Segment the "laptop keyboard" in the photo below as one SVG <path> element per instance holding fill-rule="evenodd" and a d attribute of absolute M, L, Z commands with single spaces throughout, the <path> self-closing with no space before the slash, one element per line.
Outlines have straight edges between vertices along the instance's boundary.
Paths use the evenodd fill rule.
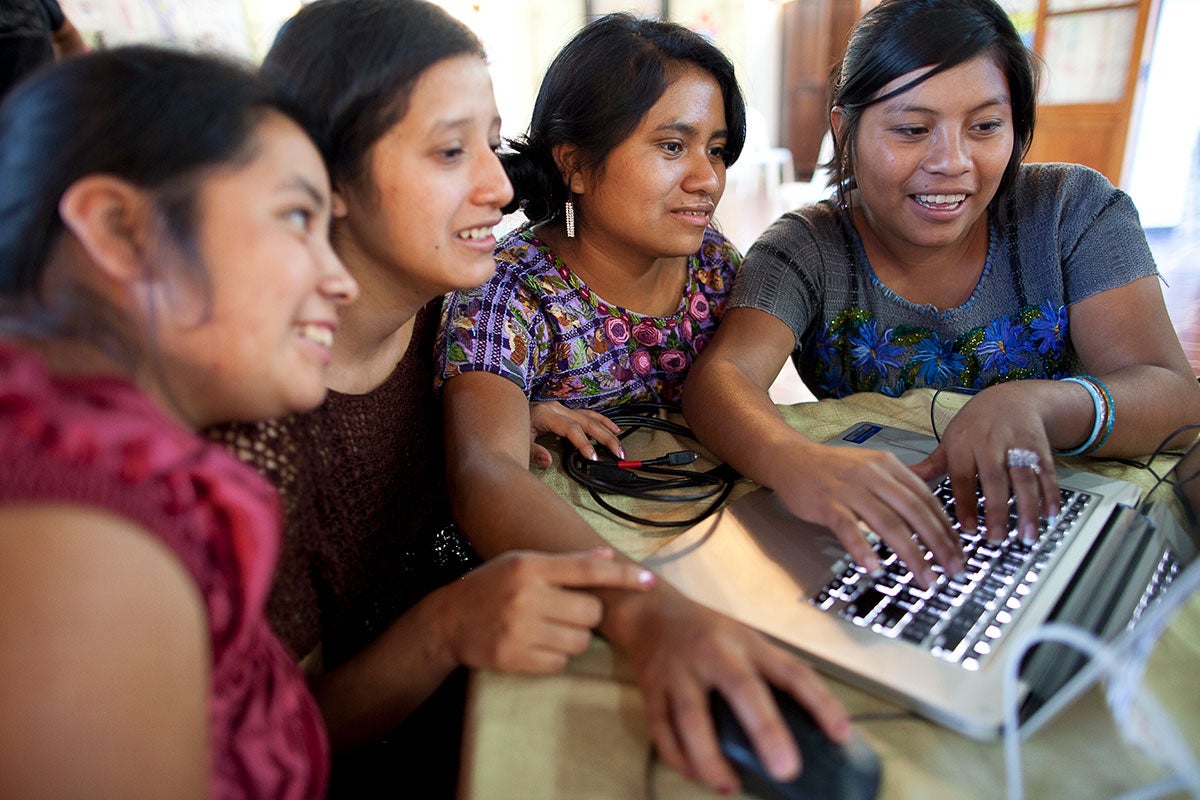
<path fill-rule="evenodd" d="M 1052 526 L 1041 518 L 1039 536 L 1031 546 L 1014 533 L 1017 512 L 1012 498 L 1009 502 L 1008 536 L 1000 542 L 988 542 L 981 514 L 976 533 L 966 533 L 958 523 L 948 478 L 933 489 L 959 534 L 964 552 L 964 574 L 956 578 L 945 574 L 938 564 L 931 565 L 938 578 L 930 588 L 922 588 L 905 566 L 882 540 L 873 544 L 883 566 L 883 574 L 875 578 L 850 560 L 839 574 L 808 601 L 819 608 L 837 614 L 858 626 L 888 637 L 907 641 L 927 649 L 933 656 L 975 671 L 1004 634 L 1014 615 L 1035 589 L 1045 565 L 1078 528 L 1093 495 L 1060 487 L 1060 513 Z M 931 562 L 933 554 L 925 550 L 924 558 Z"/>
<path fill-rule="evenodd" d="M 1163 553 L 1148 584 L 1135 609 L 1126 630 L 1132 630 L 1144 614 L 1161 600 L 1167 589 L 1183 568 L 1181 561 L 1173 549 L 1168 548 Z"/>

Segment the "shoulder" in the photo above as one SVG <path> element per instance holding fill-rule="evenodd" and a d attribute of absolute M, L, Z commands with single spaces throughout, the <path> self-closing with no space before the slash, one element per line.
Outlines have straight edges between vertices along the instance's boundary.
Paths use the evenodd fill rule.
<path fill-rule="evenodd" d="M 755 250 L 782 251 L 822 245 L 828 242 L 845 238 L 841 222 L 842 211 L 831 201 L 823 201 L 818 203 L 808 204 L 783 214 L 768 227 L 747 253 L 748 260 Z"/>
<path fill-rule="evenodd" d="M 527 225 L 511 232 L 501 240 L 495 251 L 496 271 L 492 279 L 471 294 L 478 296 L 486 307 L 499 306 L 508 308 L 523 315 L 533 313 L 549 298 L 557 298 L 573 292 L 571 273 L 545 241 Z"/>
<path fill-rule="evenodd" d="M 1001 215 L 1006 235 L 1018 237 L 1023 247 L 1054 247 L 1062 256 L 1071 253 L 1087 237 L 1107 237 L 1116 245 L 1122 237 L 1133 235 L 1144 240 L 1137 211 L 1130 197 L 1098 172 L 1082 165 L 1053 163 L 1023 165 Z"/>
<path fill-rule="evenodd" d="M 149 618 L 173 597 L 192 610 L 189 614 L 171 614 L 165 618 L 174 623 L 193 622 L 197 633 L 204 629 L 203 605 L 197 586 L 177 557 L 155 541 L 156 537 L 133 520 L 98 509 L 70 504 L 35 503 L 0 506 L 0 575 L 7 573 L 8 579 L 0 578 L 0 584 L 16 591 L 21 584 L 30 584 L 31 594 L 43 593 L 61 600 L 74 598 L 78 608 L 93 613 L 96 603 L 121 602 L 120 598 L 141 598 L 136 605 L 123 604 L 126 612 L 135 607 Z M 13 580 L 19 573 L 23 580 Z"/>
<path fill-rule="evenodd" d="M 544 271 L 553 266 L 555 258 L 551 250 L 533 231 L 529 225 L 523 225 L 505 235 L 498 243 L 494 251 L 497 270 L 494 280 L 498 279 L 503 280 L 531 272 Z"/>
<path fill-rule="evenodd" d="M 0 796 L 23 795 L 13 785 L 36 786 L 51 793 L 73 783 L 75 793 L 85 783 L 94 795 L 127 796 L 135 787 L 151 796 L 199 796 L 208 767 L 205 744 L 209 736 L 209 643 L 205 607 L 197 586 L 176 558 L 135 523 L 87 507 L 39 505 L 0 507 L 0 586 L 4 586 L 5 602 L 0 605 L 0 629 L 5 630 L 4 679 L 0 692 L 6 713 L 0 732 L 11 745 L 0 758 Z M 133 769 L 104 767 L 88 755 L 99 741 L 164 766 L 148 776 Z M 86 698 L 86 707 L 64 715 L 60 701 L 68 697 Z M 62 658 L 63 653 L 87 654 L 80 658 Z M 49 757 L 44 743 L 55 742 Z"/>
<path fill-rule="evenodd" d="M 719 269 L 723 268 L 729 271 L 736 271 L 742 261 L 742 254 L 732 242 L 721 232 L 714 228 L 710 227 L 705 230 L 700 249 L 696 255 L 702 267 L 706 269 Z"/>
<path fill-rule="evenodd" d="M 1023 164 L 1020 169 L 1013 189 L 1014 193 L 1023 196 L 1040 196 L 1065 191 L 1076 193 L 1096 194 L 1101 196 L 1118 191 L 1106 177 L 1094 169 L 1080 164 L 1050 162 Z"/>
<path fill-rule="evenodd" d="M 444 314 L 454 313 L 453 308 L 461 304 L 463 298 L 479 298 L 487 305 L 510 303 L 515 296 L 523 296 L 545 292 L 560 283 L 557 259 L 547 245 L 527 225 L 507 233 L 494 249 L 495 272 L 491 278 L 481 286 L 453 293 L 447 302 Z"/>
<path fill-rule="evenodd" d="M 1099 172 L 1083 165 L 1062 163 L 1038 163 L 1022 165 L 1008 201 L 1010 212 L 1018 217 L 1032 218 L 1051 213 L 1057 216 L 1080 215 L 1095 215 L 1116 203 L 1125 202 L 1132 206 L 1127 196 Z"/>
<path fill-rule="evenodd" d="M 783 215 L 774 222 L 747 251 L 744 271 L 768 269 L 773 270 L 785 268 L 797 272 L 812 272 L 822 265 L 826 267 L 840 260 L 840 254 L 847 253 L 849 225 L 845 222 L 843 212 L 830 200 L 800 207 Z"/>
<path fill-rule="evenodd" d="M 265 596 L 278 544 L 277 501 L 268 482 L 221 447 L 175 424 L 132 384 L 117 378 L 63 378 L 53 375 L 37 355 L 0 343 L 0 459 L 14 467 L 0 477 L 0 501 L 68 502 L 120 516 L 147 530 L 177 554 L 201 584 L 210 581 L 214 572 L 223 573 L 252 596 Z"/>

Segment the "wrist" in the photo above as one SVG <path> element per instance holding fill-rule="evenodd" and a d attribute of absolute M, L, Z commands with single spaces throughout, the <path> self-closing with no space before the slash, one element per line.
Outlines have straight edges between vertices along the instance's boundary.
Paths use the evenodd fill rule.
<path fill-rule="evenodd" d="M 660 614 L 670 594 L 676 591 L 660 579 L 649 591 L 633 593 L 626 591 L 598 591 L 604 605 L 603 619 L 597 629 L 609 642 L 628 652 L 636 641 L 641 640 L 645 627 L 656 615 Z"/>
<path fill-rule="evenodd" d="M 772 442 L 761 449 L 762 459 L 761 479 L 758 483 L 776 491 L 785 490 L 787 486 L 801 477 L 807 471 L 807 465 L 822 463 L 821 453 L 828 445 L 816 442 L 796 431 L 794 436 Z"/>
<path fill-rule="evenodd" d="M 457 645 L 457 624 L 459 620 L 457 598 L 460 579 L 435 590 L 420 600 L 410 611 L 420 632 L 418 640 L 423 651 L 425 661 L 437 670 L 443 670 L 448 673 L 464 664 Z"/>
<path fill-rule="evenodd" d="M 1055 449 L 1054 455 L 1067 457 L 1088 455 L 1102 448 L 1111 434 L 1115 420 L 1115 408 L 1111 394 L 1105 384 L 1097 378 L 1089 375 L 1067 376 L 1060 383 L 1073 383 L 1086 390 L 1092 403 L 1091 424 L 1090 434 L 1081 442 L 1064 449 Z"/>

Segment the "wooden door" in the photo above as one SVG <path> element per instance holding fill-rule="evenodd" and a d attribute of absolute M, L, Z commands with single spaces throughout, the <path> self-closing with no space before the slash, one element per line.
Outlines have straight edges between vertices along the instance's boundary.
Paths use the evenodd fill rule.
<path fill-rule="evenodd" d="M 795 176 L 788 176 L 788 180 L 808 181 L 814 174 L 823 137 L 828 129 L 829 75 L 834 63 L 840 57 L 850 30 L 860 15 L 859 0 L 790 0 L 781 7 L 783 77 L 781 119 L 782 129 L 781 144 L 792 151 Z"/>
<path fill-rule="evenodd" d="M 1006 3 L 1018 27 L 1032 35 L 1034 49 L 1043 61 L 1042 83 L 1036 130 L 1027 161 L 1058 161 L 1083 163 L 1101 172 L 1116 185 L 1121 185 L 1125 168 L 1125 154 L 1143 57 L 1143 49 L 1154 0 L 1029 0 Z M 1012 7 L 1021 5 L 1036 6 L 1032 16 Z"/>

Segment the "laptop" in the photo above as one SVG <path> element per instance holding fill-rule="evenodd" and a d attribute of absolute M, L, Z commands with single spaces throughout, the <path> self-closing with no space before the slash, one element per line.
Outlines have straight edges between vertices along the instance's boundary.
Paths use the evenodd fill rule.
<path fill-rule="evenodd" d="M 1196 554 L 1195 541 L 1161 502 L 1151 514 L 1137 510 L 1142 491 L 1130 482 L 1058 467 L 1063 509 L 1052 527 L 1044 519 L 1038 541 L 1030 547 L 1011 534 L 999 545 L 960 532 L 968 559 L 963 581 L 940 573 L 936 586 L 924 590 L 882 541 L 874 544 L 885 566 L 882 576 L 872 576 L 852 562 L 830 530 L 796 519 L 769 489 L 757 489 L 680 535 L 645 563 L 694 599 L 762 631 L 805 654 L 818 668 L 975 739 L 989 740 L 1002 734 L 1006 710 L 1003 683 L 1008 651 L 1026 633 L 1051 620 L 1083 627 L 1111 642 L 1123 636 Z M 1020 733 L 1031 733 L 1087 686 L 1077 678 L 1083 659 L 1063 645 L 1041 644 L 1030 650 L 1021 663 Z M 832 445 L 888 450 L 910 465 L 924 458 L 937 444 L 931 436 L 863 421 L 830 440 Z M 953 512 L 948 480 L 931 488 Z M 1192 453 L 1174 468 L 1177 474 Z"/>

